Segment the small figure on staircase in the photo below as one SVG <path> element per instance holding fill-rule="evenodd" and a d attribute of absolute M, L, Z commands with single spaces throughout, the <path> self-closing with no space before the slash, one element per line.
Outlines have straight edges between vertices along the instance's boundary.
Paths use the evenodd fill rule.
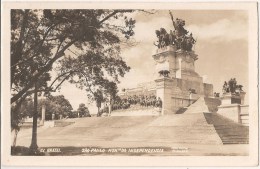
<path fill-rule="evenodd" d="M 157 107 L 162 108 L 162 101 L 160 97 L 159 96 L 156 104 Z"/>

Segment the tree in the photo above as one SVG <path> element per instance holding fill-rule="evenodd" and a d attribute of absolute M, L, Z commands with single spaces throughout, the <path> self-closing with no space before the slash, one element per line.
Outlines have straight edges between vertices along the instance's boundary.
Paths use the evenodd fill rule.
<path fill-rule="evenodd" d="M 119 51 L 120 49 L 119 42 L 121 41 L 116 33 L 119 33 L 129 39 L 134 33 L 133 31 L 135 20 L 126 18 L 122 13 L 133 12 L 133 10 L 12 10 L 11 21 L 12 26 L 11 53 L 11 83 L 14 94 L 10 101 L 12 103 L 20 99 L 27 91 L 33 87 L 35 81 L 45 73 L 50 71 L 54 63 L 61 59 L 66 58 L 65 51 L 73 51 L 69 48 L 75 48 L 80 52 L 84 53 L 84 55 L 99 55 L 101 51 L 113 58 L 114 50 Z M 67 72 L 61 72 L 55 81 L 66 78 L 77 70 L 72 70 Z M 124 20 L 125 26 L 118 26 L 114 24 L 112 19 L 117 20 L 121 18 Z M 32 76 L 32 74 L 38 67 L 38 72 Z M 54 83 L 48 87 L 55 90 L 53 87 Z M 44 63 L 34 65 L 38 61 Z M 101 49 L 98 53 L 95 50 Z M 24 67 L 29 64 L 29 68 Z M 56 87 L 60 86 L 58 83 Z"/>
<path fill-rule="evenodd" d="M 67 117 L 71 113 L 73 109 L 69 101 L 62 95 L 57 95 L 59 96 L 49 96 L 48 98 L 50 101 L 52 105 L 48 106 L 46 106 L 46 112 L 51 112 L 55 114 L 55 117 L 59 117 L 60 114 L 63 117 Z"/>
<path fill-rule="evenodd" d="M 79 117 L 91 117 L 90 113 L 88 109 L 85 105 L 86 104 L 83 103 L 79 104 L 79 108 L 77 110 L 78 114 L 79 112 Z"/>
<path fill-rule="evenodd" d="M 125 13 L 130 13 L 134 10 L 39 10 L 19 10 L 13 9 L 11 12 L 11 89 L 12 95 L 11 102 L 15 108 L 12 111 L 12 120 L 19 119 L 19 112 L 22 102 L 29 96 L 34 93 L 37 101 L 37 93 L 42 92 L 48 93 L 57 90 L 65 80 L 69 80 L 71 83 L 75 83 L 79 88 L 85 88 L 85 90 L 93 95 L 97 89 L 104 89 L 107 83 L 113 81 L 118 83 L 118 76 L 124 76 L 125 72 L 130 69 L 122 59 L 120 55 L 121 50 L 120 45 L 125 39 L 131 39 L 134 33 L 135 20 L 126 16 Z M 57 77 L 54 77 L 52 83 L 47 83 L 51 78 L 49 73 L 52 69 L 55 62 L 57 65 Z M 34 111 L 34 119 L 38 116 L 37 107 L 37 102 L 35 100 Z M 37 128 L 34 120 L 33 131 L 35 132 Z M 107 79 L 104 72 L 111 77 Z M 69 51 L 73 56 L 68 55 Z M 122 22 L 114 22 L 119 20 Z"/>
<path fill-rule="evenodd" d="M 38 103 L 37 112 L 41 112 L 42 110 L 42 106 L 45 105 L 46 109 L 46 115 L 45 113 L 46 118 L 44 119 L 49 120 L 53 119 L 52 118 L 52 114 L 56 114 L 55 115 L 56 120 L 61 114 L 62 117 L 66 117 L 70 115 L 68 114 L 71 114 L 73 108 L 72 107 L 69 101 L 62 95 L 54 96 L 50 95 L 44 99 L 38 100 Z M 23 118 L 27 116 L 32 117 L 34 112 L 33 109 L 33 100 L 30 98 L 28 99 L 22 103 L 21 110 L 20 114 L 21 114 Z"/>
<path fill-rule="evenodd" d="M 94 98 L 96 102 L 96 105 L 98 109 L 97 115 L 99 116 L 100 113 L 101 103 L 104 102 L 103 92 L 102 94 L 101 90 L 98 89 L 95 93 L 94 91 Z"/>
<path fill-rule="evenodd" d="M 78 116 L 78 111 L 73 111 L 69 113 L 69 118 L 77 118 Z"/>

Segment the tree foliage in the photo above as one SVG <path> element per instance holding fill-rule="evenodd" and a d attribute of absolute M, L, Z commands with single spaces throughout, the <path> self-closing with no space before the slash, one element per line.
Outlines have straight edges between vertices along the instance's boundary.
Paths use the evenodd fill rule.
<path fill-rule="evenodd" d="M 81 66 L 85 62 L 89 61 L 87 64 L 92 66 L 87 70 L 96 75 L 102 75 L 101 67 L 104 67 L 109 74 L 115 74 L 115 71 L 121 75 L 125 74 L 123 68 L 128 68 L 119 56 L 120 52 L 120 42 L 121 34 L 128 38 L 134 34 L 133 30 L 135 22 L 132 18 L 128 19 L 126 16 L 122 15 L 127 12 L 134 12 L 131 10 L 12 10 L 11 15 L 11 29 L 12 34 L 11 45 L 11 72 L 12 86 L 15 92 L 11 100 L 12 103 L 16 101 L 31 88 L 35 81 L 51 70 L 54 62 L 61 60 L 60 64 L 65 64 L 71 61 L 77 61 L 76 65 Z M 66 57 L 68 56 L 64 53 L 75 48 L 80 55 L 72 57 Z M 124 20 L 125 26 L 116 26 L 113 20 L 119 20 L 120 19 Z M 105 64 L 111 61 L 116 67 L 111 69 L 111 64 L 105 65 Z M 73 70 L 67 73 L 69 74 L 77 70 Z M 60 77 L 65 77 L 65 75 L 60 75 Z M 33 74 L 37 69 L 37 73 Z M 103 58 L 108 56 L 108 59 Z M 83 63 L 79 65 L 81 61 Z M 65 73 L 64 71 L 60 73 Z"/>
<path fill-rule="evenodd" d="M 121 52 L 120 43 L 126 39 L 130 39 L 134 34 L 135 20 L 127 16 L 127 12 L 132 14 L 133 10 L 106 10 L 102 9 L 94 10 L 31 10 L 13 9 L 11 12 L 11 90 L 12 94 L 11 103 L 15 103 L 15 107 L 12 111 L 12 119 L 18 119 L 19 110 L 23 101 L 33 93 L 35 83 L 37 83 L 39 88 L 38 90 L 46 93 L 56 91 L 61 85 L 66 80 L 77 85 L 79 88 L 84 89 L 93 97 L 95 92 L 99 89 L 105 92 L 117 90 L 116 85 L 119 76 L 123 76 L 130 69 L 122 59 L 120 53 Z M 56 77 L 49 76 L 52 70 L 58 72 Z M 57 66 L 53 69 L 54 64 Z M 110 89 L 106 88 L 110 85 Z"/>
<path fill-rule="evenodd" d="M 88 109 L 85 105 L 86 104 L 83 103 L 79 104 L 79 109 L 78 107 L 77 111 L 79 115 L 79 117 L 91 117 L 90 113 Z"/>
<path fill-rule="evenodd" d="M 69 101 L 62 95 L 57 95 L 59 96 L 49 96 L 45 99 L 42 99 L 38 100 L 38 111 L 40 115 L 42 111 L 42 106 L 45 105 L 45 112 L 46 120 L 51 120 L 52 118 L 52 114 L 55 114 L 55 119 L 58 119 L 61 114 L 62 117 L 66 117 L 70 115 L 73 109 Z M 31 117 L 33 116 L 33 100 L 30 98 L 28 98 L 22 103 L 19 115 L 22 116 L 19 118 L 24 118 L 28 116 Z M 41 115 L 38 116 L 41 117 Z"/>

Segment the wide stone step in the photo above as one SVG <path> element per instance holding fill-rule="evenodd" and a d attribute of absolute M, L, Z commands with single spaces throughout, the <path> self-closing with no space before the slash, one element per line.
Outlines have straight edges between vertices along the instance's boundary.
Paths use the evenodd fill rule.
<path fill-rule="evenodd" d="M 159 116 L 160 114 L 160 110 L 157 108 L 144 108 L 140 109 L 133 109 L 127 110 L 129 109 L 123 110 L 112 111 L 111 116 Z"/>
<path fill-rule="evenodd" d="M 226 143 L 231 142 L 236 143 L 234 142 L 238 143 L 242 142 L 245 143 L 250 142 L 248 140 L 244 140 L 240 139 L 240 140 L 233 139 L 230 139 L 226 140 L 222 140 L 223 143 Z"/>
<path fill-rule="evenodd" d="M 249 118 L 249 116 L 240 116 L 241 120 L 248 120 Z"/>
<path fill-rule="evenodd" d="M 223 144 L 249 144 L 249 142 L 247 141 L 236 141 L 230 140 L 232 141 L 223 141 Z"/>

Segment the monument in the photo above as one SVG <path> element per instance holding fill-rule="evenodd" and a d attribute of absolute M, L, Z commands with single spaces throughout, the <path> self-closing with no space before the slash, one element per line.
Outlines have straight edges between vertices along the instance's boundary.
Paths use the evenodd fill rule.
<path fill-rule="evenodd" d="M 173 26 L 173 30 L 169 30 L 169 34 L 165 28 L 161 28 L 155 31 L 155 33 L 158 39 L 154 44 L 157 48 L 155 53 L 151 55 L 155 62 L 155 69 L 157 73 L 155 80 L 150 82 L 146 83 L 139 84 L 136 88 L 125 89 L 120 93 L 120 97 L 124 98 L 131 97 L 138 95 L 155 95 L 158 100 L 159 98 L 162 102 L 161 115 L 168 114 L 175 114 L 180 108 L 186 107 L 190 105 L 200 97 L 213 97 L 213 84 L 208 84 L 203 82 L 203 78 L 195 71 L 195 63 L 197 59 L 198 61 L 198 56 L 193 49 L 193 47 L 196 42 L 192 34 L 184 28 L 185 24 L 184 20 L 177 18 L 174 20 L 173 16 L 171 12 L 169 12 Z"/>
<path fill-rule="evenodd" d="M 193 46 L 196 42 L 192 35 L 192 33 L 188 34 L 188 32 L 184 27 L 185 25 L 185 21 L 181 19 L 174 20 L 172 13 L 170 11 L 170 14 L 173 25 L 174 30 L 170 30 L 170 34 L 163 28 L 155 31 L 158 39 L 154 44 L 157 48 L 156 52 L 152 56 L 156 63 L 156 69 L 158 72 L 158 76 L 156 80 L 156 96 L 162 99 L 163 105 L 162 114 L 170 114 L 175 112 L 182 107 L 188 106 L 200 97 L 203 96 L 210 97 L 208 96 L 213 96 L 213 85 L 211 84 L 203 83 L 203 79 L 195 70 L 195 62 L 198 58 L 198 55 L 192 50 Z"/>
<path fill-rule="evenodd" d="M 145 101 L 151 101 L 151 97 L 155 96 L 162 104 L 160 104 L 159 115 L 166 115 L 178 113 L 184 108 L 188 107 L 200 98 L 208 101 L 207 104 L 211 105 L 210 111 L 214 113 L 216 112 L 236 122 L 248 124 L 248 106 L 243 105 L 245 93 L 242 89 L 243 85 L 237 85 L 237 82 L 235 78 L 231 78 L 228 82 L 224 82 L 223 89 L 223 95 L 221 98 L 217 92 L 213 93 L 213 85 L 204 82 L 202 77 L 195 71 L 195 63 L 198 59 L 198 56 L 193 49 L 196 41 L 193 37 L 192 33 L 185 29 L 185 21 L 178 18 L 175 19 L 170 11 L 169 13 L 172 21 L 173 29 L 168 31 L 164 28 L 155 31 L 157 41 L 153 43 L 158 49 L 151 55 L 155 62 L 155 69 L 157 73 L 155 80 L 147 83 L 139 84 L 136 88 L 126 89 L 120 95 L 121 98 L 128 99 L 136 98 L 141 97 Z M 154 103 L 157 101 L 152 97 Z"/>

